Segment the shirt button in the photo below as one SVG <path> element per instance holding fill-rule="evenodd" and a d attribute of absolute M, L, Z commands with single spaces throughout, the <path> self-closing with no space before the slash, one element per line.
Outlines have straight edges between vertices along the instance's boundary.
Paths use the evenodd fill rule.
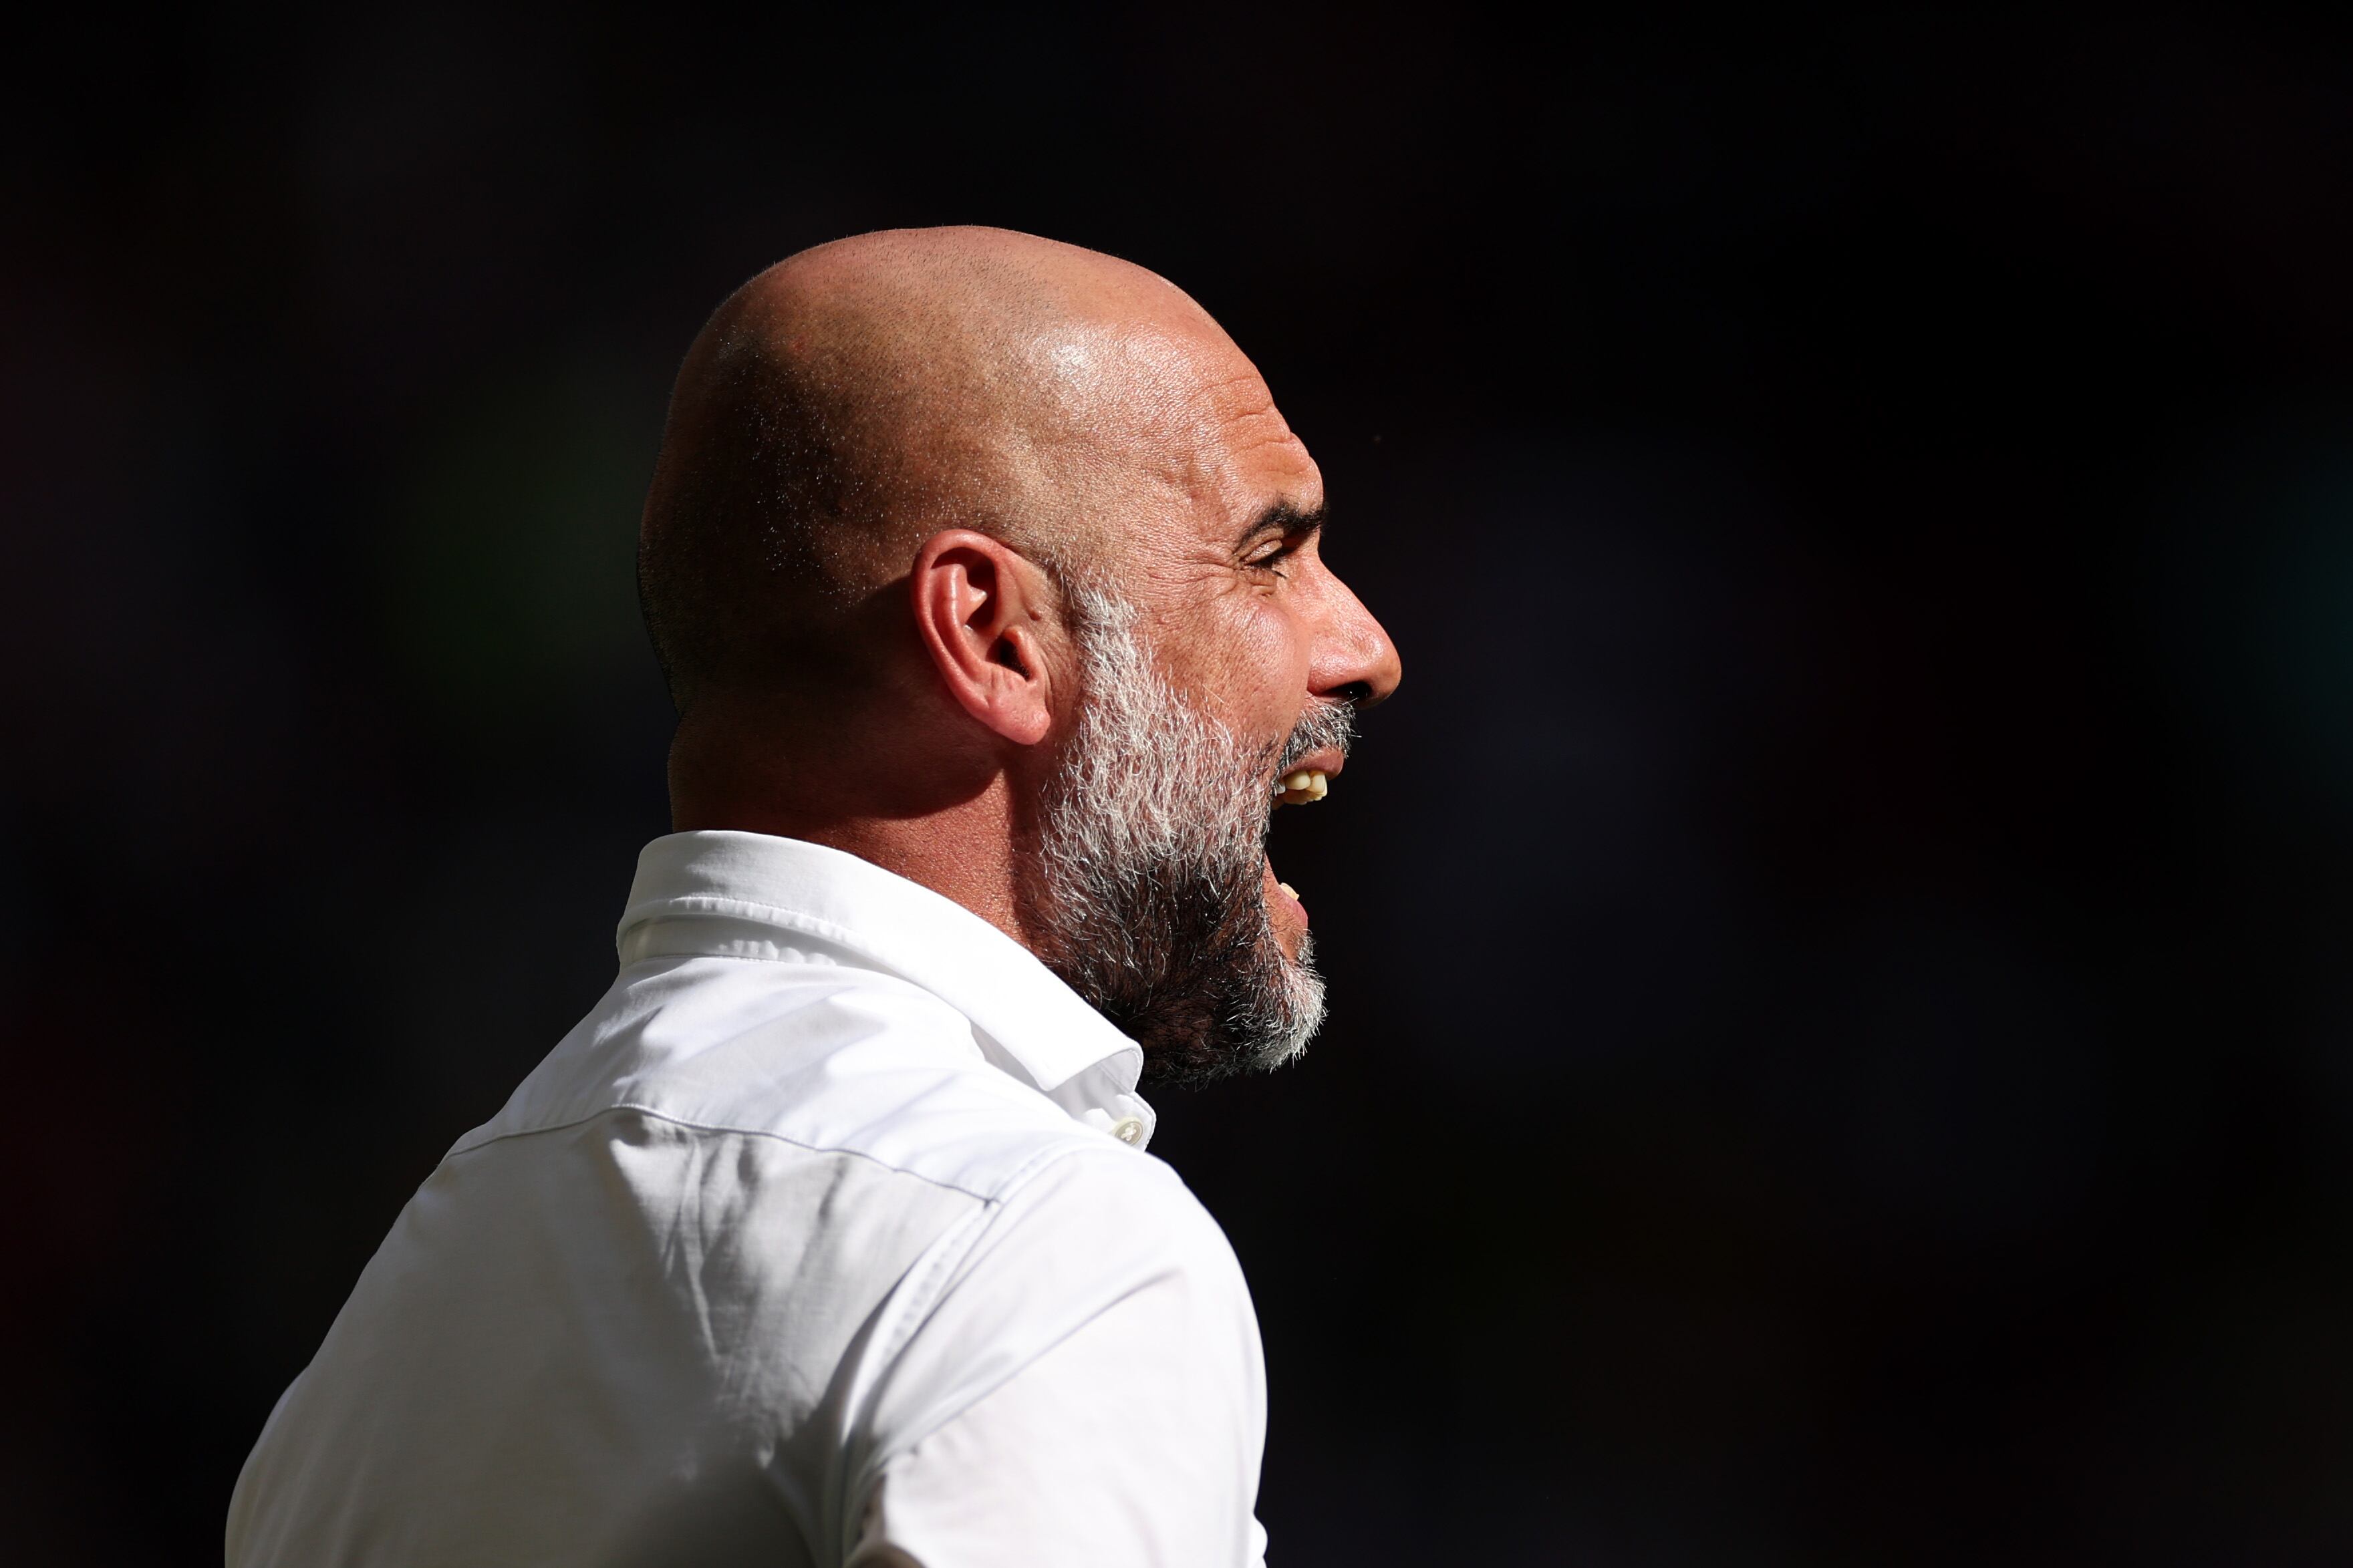
<path fill-rule="evenodd" d="M 1140 1143 L 1145 1134 L 1145 1125 L 1139 1118 L 1128 1117 L 1118 1121 L 1109 1129 L 1113 1135 L 1123 1142 L 1133 1146 Z"/>

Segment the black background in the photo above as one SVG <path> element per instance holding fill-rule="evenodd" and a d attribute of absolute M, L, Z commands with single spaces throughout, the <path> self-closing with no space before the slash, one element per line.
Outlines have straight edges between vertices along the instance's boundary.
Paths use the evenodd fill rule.
<path fill-rule="evenodd" d="M 202 6 L 57 12 L 0 67 L 0 973 L 5 1002 L 0 1514 L 15 1561 L 207 1562 L 240 1459 L 410 1189 L 601 991 L 636 846 L 660 830 L 667 710 L 633 614 L 631 537 L 671 371 L 702 315 L 735 282 L 802 245 L 878 226 L 986 221 L 1136 258 L 1193 291 L 1256 357 L 1331 480 L 1329 556 L 1397 636 L 1408 673 L 1330 803 L 1277 819 L 1275 862 L 1313 904 L 1335 998 L 1332 1027 L 1297 1069 L 1166 1102 L 1157 1144 L 1229 1227 L 1262 1310 L 1274 1403 L 1261 1511 L 1282 1563 L 2316 1563 L 2353 1558 L 2353 49 L 2340 26 L 2238 6 L 1716 13 L 1644 6 L 1512 23 L 1433 9 L 938 16 L 880 7 L 698 14 Z"/>

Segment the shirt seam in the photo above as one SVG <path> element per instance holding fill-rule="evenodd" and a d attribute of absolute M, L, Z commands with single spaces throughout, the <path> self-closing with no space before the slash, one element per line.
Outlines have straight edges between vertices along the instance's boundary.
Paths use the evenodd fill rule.
<path fill-rule="evenodd" d="M 742 919 L 819 938 L 842 948 L 886 975 L 931 993 L 931 988 L 904 971 L 897 960 L 846 926 L 823 917 L 785 906 L 715 894 L 682 894 L 665 897 L 639 916 L 634 909 L 626 912 L 622 942 L 630 930 L 661 923 L 665 914 L 706 914 Z M 681 956 L 736 957 L 741 955 L 720 952 L 691 952 Z"/>
<path fill-rule="evenodd" d="M 990 1205 L 1003 1203 L 1035 1175 L 1035 1168 L 1064 1155 L 1081 1152 L 1111 1152 L 1082 1139 L 1061 1143 L 1062 1128 L 1052 1130 L 1058 1144 L 1029 1156 L 1008 1175 L 996 1192 L 984 1192 L 888 1161 L 860 1150 L 816 1144 L 769 1130 L 697 1121 L 631 1101 L 619 1101 L 565 1121 L 495 1134 L 470 1144 L 462 1141 L 444 1157 L 444 1164 L 499 1143 L 575 1129 L 618 1111 L 630 1111 L 669 1125 L 699 1132 L 763 1138 L 815 1154 L 837 1154 L 857 1159 Z M 1071 1131 L 1108 1138 L 1073 1119 Z"/>
<path fill-rule="evenodd" d="M 849 929 L 825 918 L 786 907 L 714 894 L 685 894 L 669 896 L 655 902 L 645 914 L 631 919 L 637 910 L 626 910 L 621 942 L 637 927 L 659 923 L 665 912 L 712 914 L 747 919 L 792 930 L 836 942 L 864 958 L 895 971 L 890 960 L 857 939 Z"/>
<path fill-rule="evenodd" d="M 952 1013 L 958 1010 L 935 992 L 866 953 L 850 949 L 850 955 L 860 962 L 847 964 L 820 957 L 816 960 L 774 954 L 710 951 L 695 949 L 649 953 L 620 966 L 623 973 L 644 964 L 673 960 L 708 960 L 807 964 L 810 967 L 834 969 L 847 975 L 862 977 L 856 984 L 864 984 L 868 979 L 884 981 L 933 1001 Z M 813 937 L 821 933 L 803 932 Z"/>

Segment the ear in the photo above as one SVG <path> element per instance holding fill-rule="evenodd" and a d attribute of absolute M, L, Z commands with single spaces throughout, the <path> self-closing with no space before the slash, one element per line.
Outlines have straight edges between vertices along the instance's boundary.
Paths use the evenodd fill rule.
<path fill-rule="evenodd" d="M 971 530 L 951 530 L 931 537 L 919 548 L 910 576 L 910 592 L 918 634 L 951 695 L 971 716 L 1006 740 L 1020 745 L 1037 745 L 1053 727 L 1053 691 L 1039 634 L 1047 622 L 1049 584 L 1039 568 L 1000 542 Z"/>

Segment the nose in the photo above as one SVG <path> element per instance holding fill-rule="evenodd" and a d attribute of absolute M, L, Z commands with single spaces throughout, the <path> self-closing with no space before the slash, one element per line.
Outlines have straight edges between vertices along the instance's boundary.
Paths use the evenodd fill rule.
<path fill-rule="evenodd" d="M 1328 612 L 1318 636 L 1309 672 L 1311 692 L 1320 699 L 1348 703 L 1362 711 L 1390 697 L 1401 679 L 1401 665 L 1397 649 L 1383 626 L 1342 580 L 1325 571 Z"/>

